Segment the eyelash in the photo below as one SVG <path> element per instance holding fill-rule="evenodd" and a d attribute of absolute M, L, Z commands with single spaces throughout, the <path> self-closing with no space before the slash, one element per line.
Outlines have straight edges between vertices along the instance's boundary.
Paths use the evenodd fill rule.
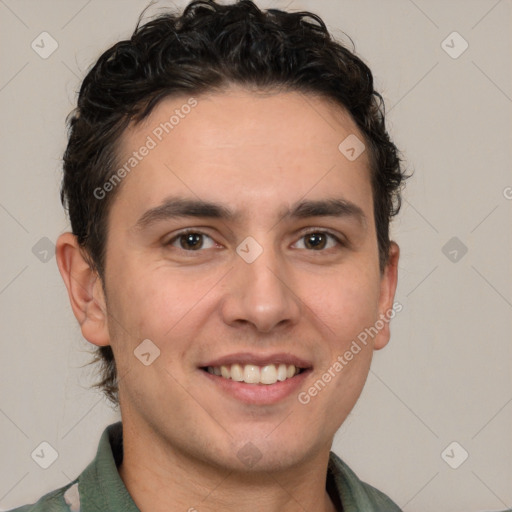
<path fill-rule="evenodd" d="M 348 245 L 336 235 L 328 231 L 317 228 L 314 228 L 302 234 L 299 238 L 299 240 L 307 236 L 307 235 L 316 234 L 328 235 L 330 237 L 335 240 L 340 247 L 344 247 Z M 163 244 L 166 246 L 170 246 L 181 237 L 190 234 L 195 234 L 205 236 L 213 240 L 211 236 L 197 229 L 190 228 L 180 232 Z M 200 252 L 205 249 L 192 250 L 184 249 L 180 247 L 176 247 L 181 251 L 189 253 Z M 305 249 L 309 252 L 325 252 L 330 249 L 311 250 Z"/>

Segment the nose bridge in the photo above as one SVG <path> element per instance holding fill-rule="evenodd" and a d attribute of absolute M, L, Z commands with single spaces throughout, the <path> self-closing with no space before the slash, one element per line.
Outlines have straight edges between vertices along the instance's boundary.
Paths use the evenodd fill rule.
<path fill-rule="evenodd" d="M 251 263 L 244 261 L 238 263 L 242 268 L 246 293 L 247 296 L 261 297 L 262 298 L 267 297 L 268 301 L 284 300 L 287 294 L 284 287 L 285 270 L 275 248 L 268 244 L 258 257 Z"/>
<path fill-rule="evenodd" d="M 247 237 L 237 248 L 237 256 L 232 274 L 232 278 L 224 304 L 223 312 L 225 322 L 231 324 L 237 321 L 251 322 L 258 330 L 267 332 L 284 321 L 295 323 L 299 317 L 300 309 L 296 296 L 292 293 L 293 283 L 288 282 L 291 278 L 286 269 L 286 263 L 275 248 L 270 233 L 259 235 L 261 245 L 254 237 Z"/>

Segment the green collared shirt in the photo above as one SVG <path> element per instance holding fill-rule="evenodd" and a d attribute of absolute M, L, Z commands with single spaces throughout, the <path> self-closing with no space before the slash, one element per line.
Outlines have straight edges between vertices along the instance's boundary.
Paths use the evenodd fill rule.
<path fill-rule="evenodd" d="M 67 485 L 45 495 L 32 505 L 26 505 L 12 510 L 11 512 L 140 512 L 127 490 L 118 472 L 117 468 L 122 461 L 123 454 L 122 435 L 122 422 L 117 422 L 107 427 L 102 434 L 95 459 L 87 467 L 75 480 Z M 326 487 L 338 510 L 345 512 L 400 512 L 399 507 L 385 495 L 373 487 L 361 481 L 337 455 L 331 452 L 328 467 Z"/>

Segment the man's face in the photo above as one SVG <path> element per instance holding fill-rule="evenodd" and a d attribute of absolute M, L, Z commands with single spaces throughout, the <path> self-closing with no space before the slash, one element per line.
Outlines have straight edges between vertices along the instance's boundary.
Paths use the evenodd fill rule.
<path fill-rule="evenodd" d="M 156 143 L 124 179 L 109 213 L 105 279 L 109 334 L 118 369 L 122 418 L 142 435 L 172 448 L 176 453 L 229 469 L 245 468 L 243 460 L 260 458 L 253 471 L 290 467 L 330 448 L 333 436 L 354 405 L 366 381 L 373 349 L 384 346 L 389 336 L 386 327 L 345 365 L 306 404 L 303 396 L 350 347 L 353 340 L 390 308 L 395 281 L 380 272 L 367 151 L 351 162 L 337 147 L 348 135 L 362 136 L 349 116 L 322 99 L 291 93 L 262 96 L 235 88 L 230 93 L 196 97 L 197 106 L 183 109 L 188 97 L 163 100 L 142 125 L 127 130 L 122 139 L 119 161 L 121 167 L 142 146 L 153 146 L 148 136 Z M 202 210 L 199 215 L 171 216 L 171 208 L 146 213 L 167 203 L 175 207 L 179 200 L 211 202 L 233 211 L 234 217 L 215 217 Z M 237 382 L 242 373 L 249 380 L 262 374 L 271 381 L 286 374 L 279 364 L 294 364 L 303 370 L 298 375 L 272 384 Z M 320 215 L 303 207 L 292 215 L 299 202 L 323 202 L 340 201 L 336 214 Z M 143 340 L 152 340 L 143 361 L 153 360 L 155 345 L 161 354 L 146 366 L 133 353 Z M 156 129 L 173 115 L 178 108 L 183 116 L 169 133 Z M 207 366 L 219 367 L 229 378 L 207 372 Z"/>

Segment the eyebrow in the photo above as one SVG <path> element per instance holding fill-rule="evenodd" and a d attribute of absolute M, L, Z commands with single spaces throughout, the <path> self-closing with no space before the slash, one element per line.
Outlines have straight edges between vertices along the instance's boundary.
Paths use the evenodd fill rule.
<path fill-rule="evenodd" d="M 217 219 L 229 222 L 239 222 L 243 216 L 240 212 L 235 211 L 224 205 L 219 203 L 179 197 L 168 197 L 160 205 L 146 211 L 136 222 L 134 229 L 141 230 L 161 221 L 182 218 L 204 218 Z M 352 218 L 364 226 L 366 225 L 367 219 L 362 209 L 354 203 L 340 198 L 332 198 L 321 200 L 303 200 L 296 203 L 290 208 L 285 207 L 278 215 L 279 220 L 295 220 L 313 217 L 334 217 L 341 218 L 345 217 Z"/>

